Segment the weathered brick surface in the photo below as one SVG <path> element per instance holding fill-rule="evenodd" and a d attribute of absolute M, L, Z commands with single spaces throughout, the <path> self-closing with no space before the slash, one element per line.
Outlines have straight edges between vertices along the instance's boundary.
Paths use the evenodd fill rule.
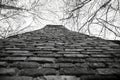
<path fill-rule="evenodd" d="M 76 68 L 78 67 L 74 68 L 75 67 L 71 68 L 61 68 L 60 73 L 60 74 L 65 75 L 88 75 L 89 74 L 90 75 L 95 74 L 95 71 L 91 69 L 85 68 Z"/>
<path fill-rule="evenodd" d="M 83 54 L 73 54 L 69 53 L 71 54 L 64 54 L 65 57 L 77 57 L 82 58 L 85 57 L 83 58 L 88 57 L 90 56 Z"/>
<path fill-rule="evenodd" d="M 30 57 L 29 56 L 28 61 L 32 61 L 45 62 L 54 62 L 55 60 L 55 58 L 51 58 L 47 57 L 49 58 L 39 57 Z"/>
<path fill-rule="evenodd" d="M 59 65 L 58 64 L 50 63 L 46 63 L 41 66 L 44 68 L 59 68 Z"/>
<path fill-rule="evenodd" d="M 99 68 L 101 69 L 97 69 L 98 73 L 98 74 L 105 75 L 111 75 L 116 74 L 120 75 L 120 70 L 119 69 L 111 68 Z"/>
<path fill-rule="evenodd" d="M 15 62 L 9 66 L 11 66 L 11 67 L 24 68 L 37 68 L 41 65 L 39 63 L 35 62 Z"/>
<path fill-rule="evenodd" d="M 28 58 L 26 57 L 4 57 L 6 58 L 1 58 L 1 60 L 8 61 L 24 61 Z"/>
<path fill-rule="evenodd" d="M 90 67 L 95 68 L 105 68 L 106 66 L 107 65 L 101 62 L 97 63 L 96 61 L 95 63 L 91 63 L 90 66 Z"/>
<path fill-rule="evenodd" d="M 0 62 L 0 67 L 5 67 L 9 64 L 7 62 Z"/>
<path fill-rule="evenodd" d="M 3 76 L 5 77 L 0 77 L 0 80 L 33 80 L 33 78 L 31 77 L 24 77 L 26 76 L 18 77 L 19 76 L 11 77 L 6 76 L 8 77 Z"/>
<path fill-rule="evenodd" d="M 56 75 L 57 73 L 55 69 L 49 68 L 41 68 L 39 69 L 22 69 L 20 73 L 20 75 L 25 76 L 35 76 L 48 75 Z"/>
<path fill-rule="evenodd" d="M 17 69 L 15 68 L 0 68 L 0 75 L 15 75 L 17 73 Z"/>
<path fill-rule="evenodd" d="M 71 31 L 60 25 L 48 25 L 42 29 L 13 36 L 0 40 L 0 80 L 98 80 L 108 80 L 106 79 L 113 80 L 119 80 L 120 70 L 120 45 L 114 43 L 103 39 L 91 36 L 90 36 L 76 32 Z"/>
<path fill-rule="evenodd" d="M 95 75 L 88 75 L 90 76 L 86 75 L 88 76 L 82 76 L 81 75 L 80 80 L 119 80 L 119 77 L 112 75 L 114 76 L 107 76 Z"/>
<path fill-rule="evenodd" d="M 45 76 L 43 77 L 47 80 L 78 80 L 78 78 L 74 76 Z"/>

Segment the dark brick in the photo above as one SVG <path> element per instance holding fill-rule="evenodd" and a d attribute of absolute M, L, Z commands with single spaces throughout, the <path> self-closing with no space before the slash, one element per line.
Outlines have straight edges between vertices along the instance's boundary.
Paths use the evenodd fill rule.
<path fill-rule="evenodd" d="M 25 48 L 26 46 L 26 44 L 15 44 L 15 47 L 20 48 Z"/>
<path fill-rule="evenodd" d="M 116 76 L 107 76 L 95 75 L 84 75 L 86 76 L 82 76 L 81 75 L 80 80 L 118 80 L 120 79 Z"/>
<path fill-rule="evenodd" d="M 7 62 L 0 62 L 0 67 L 5 67 L 9 64 Z"/>
<path fill-rule="evenodd" d="M 120 63 L 115 62 L 113 63 L 105 63 L 109 66 L 107 67 L 114 68 L 120 68 Z"/>
<path fill-rule="evenodd" d="M 58 64 L 60 68 L 64 68 L 75 67 L 75 65 L 71 63 L 56 63 Z"/>
<path fill-rule="evenodd" d="M 35 62 L 13 62 L 15 63 L 11 64 L 11 67 L 24 68 L 37 68 L 41 65 L 39 63 Z"/>
<path fill-rule="evenodd" d="M 1 52 L 0 57 L 6 57 L 12 55 L 8 53 L 2 53 Z"/>
<path fill-rule="evenodd" d="M 112 68 L 99 68 L 98 70 L 97 68 L 98 74 L 105 75 L 111 75 L 116 74 L 120 75 L 120 69 Z"/>
<path fill-rule="evenodd" d="M 16 68 L 0 68 L 0 75 L 15 75 L 16 74 L 17 70 Z"/>
<path fill-rule="evenodd" d="M 87 58 L 87 61 L 92 62 L 114 62 L 114 59 L 108 58 Z"/>
<path fill-rule="evenodd" d="M 46 75 L 55 75 L 56 74 L 56 70 L 51 68 L 41 68 L 39 69 L 22 69 L 20 73 L 20 75 L 25 76 L 33 76 Z"/>
<path fill-rule="evenodd" d="M 119 57 L 120 59 L 120 53 L 115 53 L 113 54 L 115 57 Z"/>
<path fill-rule="evenodd" d="M 34 51 L 31 53 L 42 54 L 52 54 L 52 51 L 38 51 L 40 50 L 36 51 L 32 50 Z"/>
<path fill-rule="evenodd" d="M 104 50 L 100 49 L 87 49 L 87 51 L 92 52 L 102 52 Z"/>
<path fill-rule="evenodd" d="M 85 62 L 85 59 L 75 58 L 59 58 L 55 61 L 57 62 L 60 63 L 64 62 L 62 63 L 76 63 L 81 62 Z"/>
<path fill-rule="evenodd" d="M 20 48 L 5 48 L 5 50 L 10 51 L 17 51 L 18 50 L 19 52 Z"/>
<path fill-rule="evenodd" d="M 15 76 L 11 77 L 5 76 L 4 77 L 0 77 L 0 80 L 33 80 L 32 77 L 20 76 Z"/>
<path fill-rule="evenodd" d="M 85 54 L 100 54 L 102 52 L 94 51 L 95 52 L 89 51 L 83 51 L 80 53 Z"/>
<path fill-rule="evenodd" d="M 115 59 L 114 57 L 115 62 L 120 63 L 120 58 L 115 57 Z"/>
<path fill-rule="evenodd" d="M 62 57 L 64 55 L 60 54 L 37 54 L 37 56 L 42 57 Z"/>
<path fill-rule="evenodd" d="M 65 75 L 90 75 L 95 74 L 95 71 L 87 68 L 61 68 L 60 73 L 60 74 Z"/>
<path fill-rule="evenodd" d="M 77 67 L 84 68 L 88 68 L 90 64 L 90 63 L 85 62 L 83 63 L 76 63 L 75 66 Z"/>

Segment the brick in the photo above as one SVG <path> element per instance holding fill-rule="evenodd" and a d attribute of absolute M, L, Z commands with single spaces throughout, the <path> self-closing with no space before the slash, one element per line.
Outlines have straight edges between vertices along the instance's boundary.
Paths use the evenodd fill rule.
<path fill-rule="evenodd" d="M 103 50 L 99 48 L 100 49 L 93 48 L 95 49 L 87 49 L 87 51 L 92 52 L 102 52 Z"/>
<path fill-rule="evenodd" d="M 80 79 L 81 80 L 118 80 L 120 79 L 116 76 L 108 76 L 96 75 L 83 75 L 85 76 L 81 76 Z"/>
<path fill-rule="evenodd" d="M 108 67 L 111 68 L 120 68 L 120 63 L 115 62 L 113 63 L 107 63 Z"/>
<path fill-rule="evenodd" d="M 90 46 L 82 46 L 80 47 L 75 47 L 77 48 L 88 49 L 94 49 L 94 47 Z"/>
<path fill-rule="evenodd" d="M 47 80 L 78 80 L 77 77 L 73 76 L 45 76 L 43 77 Z"/>
<path fill-rule="evenodd" d="M 120 74 L 120 69 L 112 68 L 99 68 L 98 70 L 97 68 L 98 74 L 105 75 L 111 75 L 116 74 Z"/>
<path fill-rule="evenodd" d="M 39 69 L 22 69 L 20 73 L 20 75 L 25 76 L 33 76 L 46 75 L 55 75 L 56 74 L 56 70 L 51 68 L 41 68 Z"/>
<path fill-rule="evenodd" d="M 45 62 L 54 62 L 55 60 L 55 58 L 51 58 L 47 57 L 49 58 L 37 57 L 30 57 L 29 56 L 28 61 L 32 61 Z"/>
<path fill-rule="evenodd" d="M 41 65 L 39 63 L 35 62 L 13 62 L 15 63 L 11 64 L 11 67 L 24 68 L 37 68 Z"/>
<path fill-rule="evenodd" d="M 33 78 L 32 77 L 20 76 L 22 77 L 18 76 L 14 76 L 12 77 L 6 76 L 2 77 L 0 77 L 0 80 L 33 80 Z"/>
<path fill-rule="evenodd" d="M 60 68 L 64 68 L 75 67 L 75 65 L 71 63 L 57 63 Z"/>
<path fill-rule="evenodd" d="M 111 46 L 118 46 L 120 45 L 112 42 L 110 42 L 106 45 Z"/>
<path fill-rule="evenodd" d="M 83 63 L 76 63 L 75 66 L 77 67 L 84 68 L 88 68 L 90 64 L 90 63 L 85 62 Z"/>
<path fill-rule="evenodd" d="M 19 52 L 20 48 L 5 48 L 5 50 L 10 51 L 14 51 L 18 50 Z"/>
<path fill-rule="evenodd" d="M 17 70 L 16 68 L 0 68 L 0 75 L 15 75 L 16 74 Z"/>
<path fill-rule="evenodd" d="M 31 53 L 42 54 L 52 54 L 52 51 L 34 51 Z"/>
<path fill-rule="evenodd" d="M 9 64 L 7 62 L 0 62 L 0 67 L 5 67 Z"/>
<path fill-rule="evenodd" d="M 84 49 L 65 49 L 65 51 L 79 51 L 77 52 L 81 51 L 84 51 Z"/>
<path fill-rule="evenodd" d="M 120 58 L 115 57 L 115 59 L 114 57 L 115 62 L 120 63 Z"/>
<path fill-rule="evenodd" d="M 6 53 L 29 53 L 29 51 L 19 50 L 21 51 L 17 50 L 9 50 L 11 51 L 6 51 Z"/>
<path fill-rule="evenodd" d="M 81 51 L 82 54 L 100 54 L 102 52 L 100 52 L 96 51 L 98 52 L 94 51 L 95 52 L 89 51 Z"/>
<path fill-rule="evenodd" d="M 64 55 L 60 54 L 57 54 L 53 53 L 55 54 L 51 53 L 53 54 L 37 54 L 38 57 L 62 57 Z"/>
<path fill-rule="evenodd" d="M 108 58 L 113 56 L 109 55 L 111 54 L 92 54 L 91 57 L 99 57 L 104 58 L 107 57 L 105 58 L 109 57 Z"/>
<path fill-rule="evenodd" d="M 75 58 L 59 58 L 55 61 L 57 62 L 60 63 L 64 62 L 62 63 L 72 63 L 81 62 L 85 62 L 85 59 Z"/>
<path fill-rule="evenodd" d="M 16 56 L 20 57 L 29 56 L 34 56 L 34 54 L 32 53 L 15 53 L 10 56 L 13 56 L 18 57 Z"/>
<path fill-rule="evenodd" d="M 82 54 L 64 54 L 65 57 L 82 57 L 83 58 L 88 57 L 88 55 Z"/>
<path fill-rule="evenodd" d="M 114 62 L 114 59 L 110 58 L 87 58 L 87 61 L 92 62 Z"/>
<path fill-rule="evenodd" d="M 12 55 L 8 53 L 2 53 L 1 52 L 0 57 L 6 57 Z"/>
<path fill-rule="evenodd" d="M 58 64 L 46 63 L 41 66 L 44 68 L 58 68 L 60 66 Z"/>
<path fill-rule="evenodd" d="M 29 46 L 26 48 L 23 49 L 31 52 L 35 51 L 33 52 L 37 51 L 41 51 L 39 50 L 41 49 L 35 48 L 30 45 L 31 46 Z M 30 44 L 30 43 L 29 42 L 29 44 Z"/>
<path fill-rule="evenodd" d="M 120 53 L 115 53 L 113 54 L 115 57 L 119 57 L 120 59 Z"/>
<path fill-rule="evenodd" d="M 107 66 L 103 63 L 91 63 L 90 66 L 92 68 L 105 68 Z"/>
<path fill-rule="evenodd" d="M 26 57 L 5 57 L 7 58 L 3 58 L 2 60 L 9 61 L 24 61 L 28 58 Z"/>
<path fill-rule="evenodd" d="M 52 51 L 60 51 L 62 49 L 58 49 L 50 46 L 51 47 L 45 46 L 43 47 L 36 47 L 41 50 Z"/>
<path fill-rule="evenodd" d="M 43 76 L 39 76 L 41 77 L 37 77 L 32 80 L 48 80 Z"/>
<path fill-rule="evenodd" d="M 60 73 L 60 74 L 65 75 L 90 75 L 95 74 L 95 71 L 87 68 L 61 68 Z"/>
<path fill-rule="evenodd" d="M 56 53 L 61 54 L 80 54 L 80 52 L 73 51 L 75 52 L 67 51 L 60 51 Z"/>
<path fill-rule="evenodd" d="M 38 48 L 42 50 L 50 50 L 54 48 L 53 46 L 40 46 L 34 45 L 38 47 L 35 48 Z"/>

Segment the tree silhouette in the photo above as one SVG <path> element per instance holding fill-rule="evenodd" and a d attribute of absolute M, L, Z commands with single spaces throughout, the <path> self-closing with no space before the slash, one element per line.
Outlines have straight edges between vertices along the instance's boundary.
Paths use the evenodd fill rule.
<path fill-rule="evenodd" d="M 0 35 L 3 39 L 4 38 L 11 35 L 17 34 L 29 28 L 30 27 L 35 27 L 31 24 L 38 24 L 38 27 L 41 23 L 42 24 L 41 20 L 54 22 L 54 19 L 53 21 L 45 18 L 43 17 L 44 13 L 43 14 L 44 10 L 43 8 L 45 8 L 46 11 L 51 12 L 48 14 L 54 14 L 52 15 L 60 16 L 60 22 L 61 21 L 63 25 L 67 26 L 71 25 L 73 30 L 73 28 L 80 32 L 91 35 L 99 36 L 105 38 L 111 34 L 114 34 L 115 38 L 118 37 L 120 37 L 120 25 L 119 27 L 120 21 L 119 23 L 120 15 L 120 0 L 57 0 L 55 3 L 55 0 L 0 0 Z M 48 7 L 51 7 L 55 5 L 50 5 L 49 3 L 57 4 L 59 3 L 60 9 L 59 11 L 55 11 L 54 9 L 48 9 Z M 29 19 L 27 18 L 31 17 L 31 22 L 30 20 L 28 24 L 27 22 L 28 22 Z M 27 23 L 27 25 L 28 26 L 22 26 L 25 25 L 25 24 Z M 60 15 L 59 14 L 59 13 L 63 13 Z M 96 32 L 98 33 L 93 33 Z"/>
<path fill-rule="evenodd" d="M 115 35 L 115 37 L 120 37 L 120 28 L 119 24 L 120 24 L 119 20 L 120 16 L 120 0 L 63 0 L 66 5 L 66 6 L 64 10 L 65 16 L 67 15 L 67 17 L 65 17 L 62 19 L 60 20 L 63 20 L 65 24 L 70 24 L 68 23 L 72 22 L 72 24 L 76 25 L 78 31 L 80 31 L 84 33 L 87 33 L 91 35 L 95 35 L 93 34 L 94 28 L 92 27 L 96 27 L 95 29 L 96 29 L 100 28 L 99 29 L 97 36 L 101 36 L 105 38 L 107 37 L 105 36 L 110 36 L 109 32 L 110 33 L 111 33 Z"/>
<path fill-rule="evenodd" d="M 47 2 L 48 4 L 48 0 L 44 0 L 44 3 L 41 2 L 41 0 L 0 0 L 0 25 L 1 23 L 0 30 L 0 37 L 2 38 L 6 38 L 8 36 L 20 33 L 21 31 L 25 31 L 23 30 L 30 28 L 28 27 L 33 27 L 32 24 L 38 23 L 42 23 L 39 20 L 41 19 L 47 21 L 48 21 L 47 19 L 43 18 L 42 19 L 41 12 L 40 8 L 44 7 Z M 21 26 L 26 24 L 27 22 L 27 26 Z M 29 22 L 29 19 L 28 18 L 32 18 Z"/>

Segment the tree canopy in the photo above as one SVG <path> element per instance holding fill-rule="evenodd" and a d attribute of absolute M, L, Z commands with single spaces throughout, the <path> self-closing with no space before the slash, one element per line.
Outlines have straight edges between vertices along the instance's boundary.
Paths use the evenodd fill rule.
<path fill-rule="evenodd" d="M 42 25 L 46 25 L 47 23 L 54 24 L 60 24 L 64 25 L 70 29 L 83 33 L 95 36 L 101 37 L 109 40 L 110 34 L 112 39 L 119 39 L 120 35 L 120 21 L 119 23 L 120 15 L 120 0 L 0 0 L 0 36 L 1 38 L 5 38 L 5 37 L 23 32 L 27 31 L 34 28 L 37 26 L 36 28 L 40 28 L 38 27 Z"/>

